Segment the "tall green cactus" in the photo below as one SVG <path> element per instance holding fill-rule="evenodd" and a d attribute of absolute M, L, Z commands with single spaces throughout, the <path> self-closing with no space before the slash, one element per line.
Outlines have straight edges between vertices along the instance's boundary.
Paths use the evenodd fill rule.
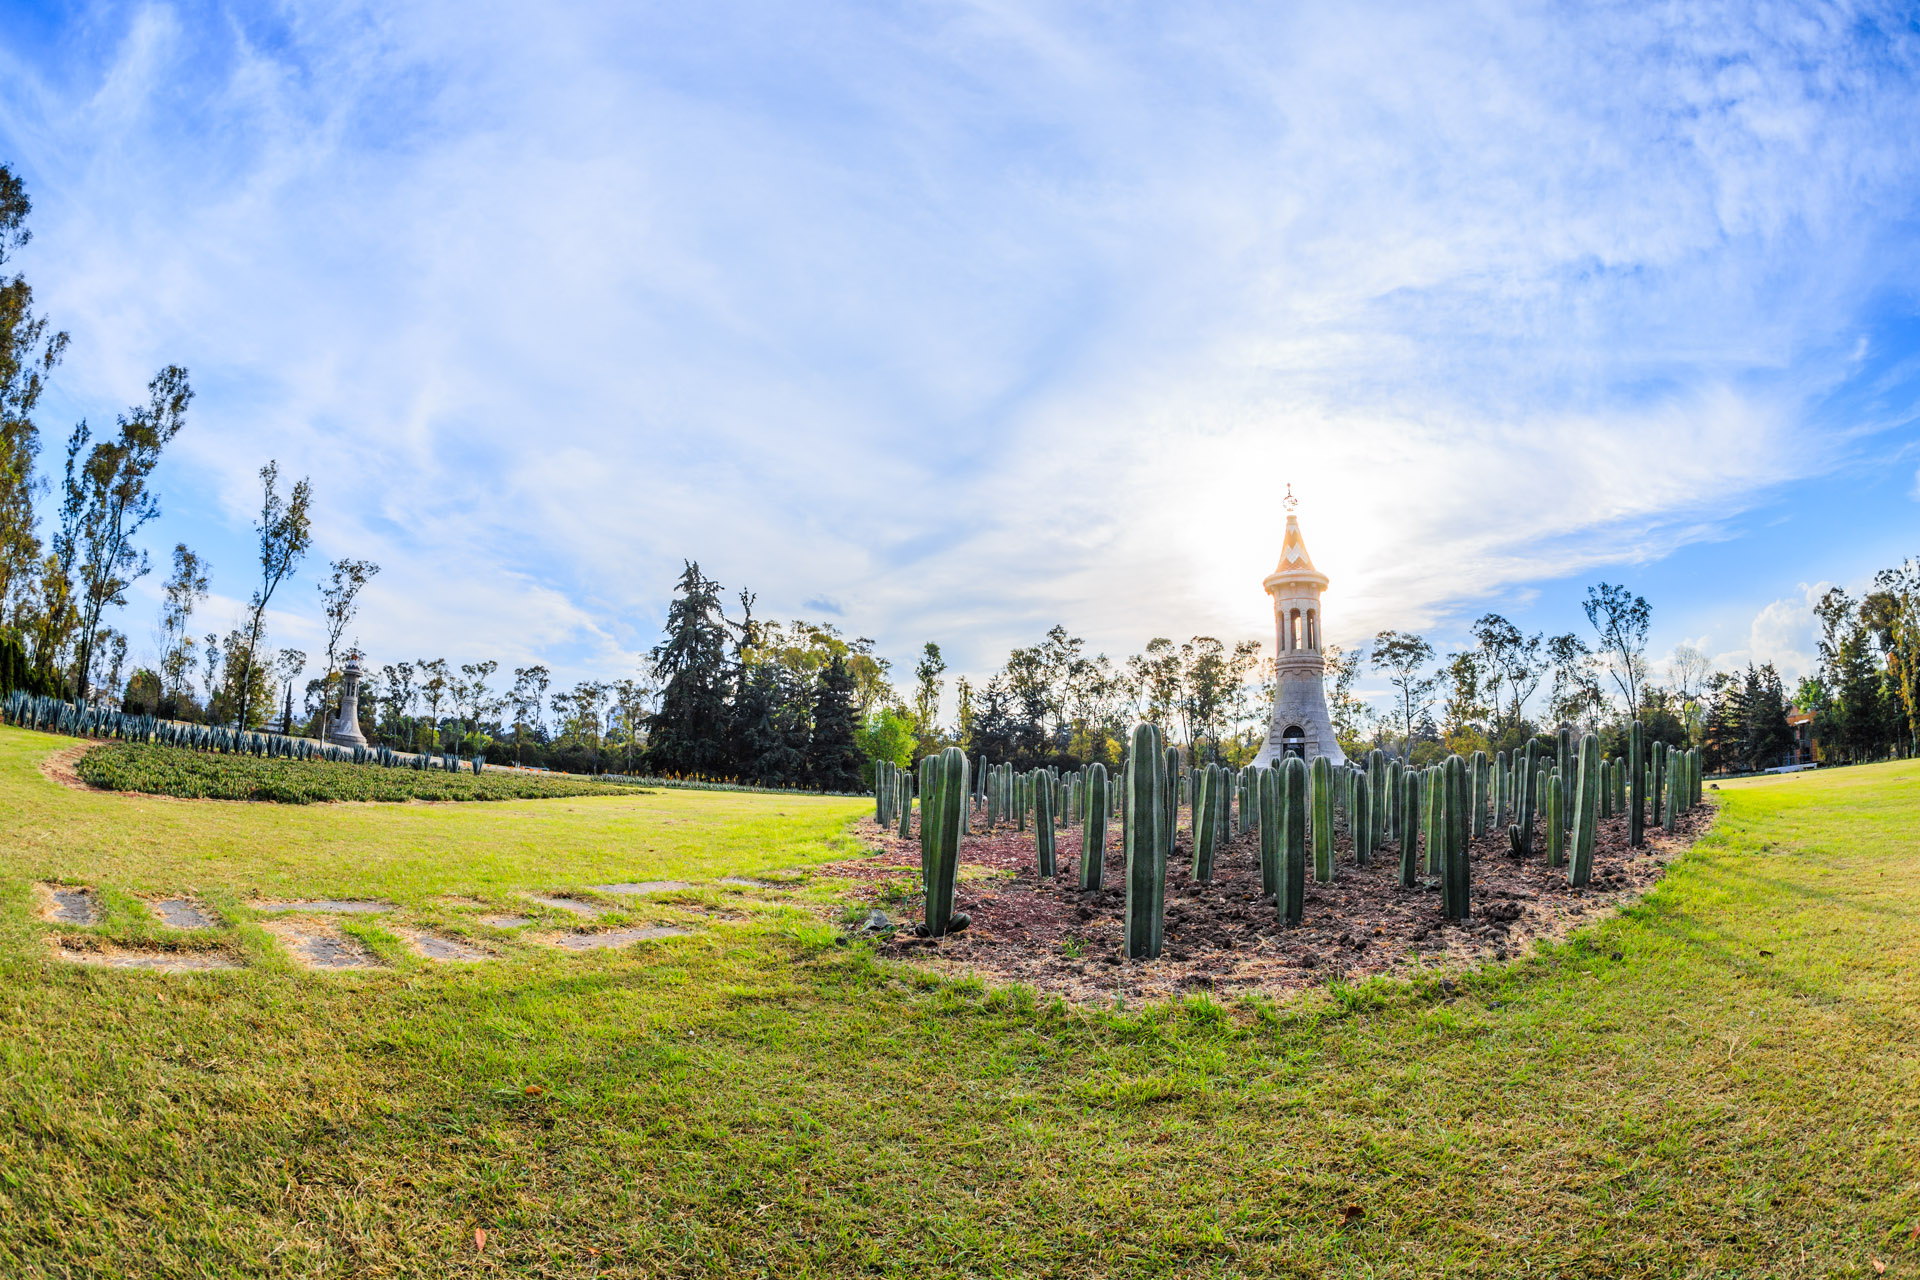
<path fill-rule="evenodd" d="M 1083 827 L 1080 884 L 1081 890 L 1096 890 L 1103 887 L 1104 861 L 1110 803 L 1108 774 L 1103 763 L 1095 762 L 1087 770 L 1086 791 L 1086 810 Z"/>
<path fill-rule="evenodd" d="M 1471 821 L 1470 834 L 1472 838 L 1477 839 L 1486 835 L 1488 820 L 1488 805 L 1490 797 L 1490 766 L 1486 751 L 1477 749 L 1473 754 L 1470 762 L 1471 776 Z"/>
<path fill-rule="evenodd" d="M 1644 845 L 1644 826 L 1646 818 L 1646 761 L 1644 727 L 1636 718 L 1629 727 L 1628 766 L 1627 781 L 1630 792 L 1628 811 L 1628 831 L 1630 847 L 1638 848 Z"/>
<path fill-rule="evenodd" d="M 913 794 L 912 780 L 914 776 L 910 771 L 901 770 L 898 774 L 897 782 L 898 828 L 897 834 L 902 840 L 911 836 L 911 821 Z"/>
<path fill-rule="evenodd" d="M 1334 781 L 1330 758 L 1324 756 L 1314 758 L 1311 768 L 1311 837 L 1313 844 L 1315 880 L 1325 883 L 1335 879 L 1334 836 Z"/>
<path fill-rule="evenodd" d="M 1550 868 L 1560 867 L 1564 860 L 1565 833 L 1563 809 L 1563 790 L 1557 778 L 1551 778 L 1546 794 L 1547 842 L 1547 863 Z"/>
<path fill-rule="evenodd" d="M 925 927 L 929 936 L 938 937 L 969 924 L 966 914 L 957 914 L 953 911 L 961 842 L 965 826 L 968 761 L 965 751 L 951 746 L 923 763 L 923 775 L 928 785 L 922 789 L 923 879 L 925 886 Z"/>
<path fill-rule="evenodd" d="M 1515 821 L 1509 827 L 1509 838 L 1512 854 L 1517 857 L 1526 857 L 1532 854 L 1535 816 L 1535 805 L 1538 792 L 1535 775 L 1538 764 L 1538 739 L 1530 739 L 1516 760 L 1513 790 Z"/>
<path fill-rule="evenodd" d="M 1652 775 L 1649 793 L 1649 821 L 1656 826 L 1664 825 L 1664 814 L 1667 748 L 1664 742 L 1656 741 L 1651 744 L 1651 763 Z"/>
<path fill-rule="evenodd" d="M 1441 824 L 1444 836 L 1443 863 L 1441 877 L 1443 914 L 1450 919 L 1466 919 L 1470 911 L 1470 888 L 1468 835 L 1471 828 L 1466 810 L 1473 794 L 1467 762 L 1454 753 L 1445 762 L 1442 788 L 1444 820 Z"/>
<path fill-rule="evenodd" d="M 1389 836 L 1390 797 L 1388 793 L 1386 758 L 1384 750 L 1376 748 L 1369 752 L 1367 763 L 1369 794 L 1373 807 L 1369 826 L 1371 846 L 1368 850 L 1369 854 L 1378 848 Z"/>
<path fill-rule="evenodd" d="M 1568 882 L 1575 887 L 1584 887 L 1590 882 L 1592 862 L 1596 846 L 1601 794 L 1604 790 L 1603 773 L 1598 736 L 1588 733 L 1582 736 L 1579 747 L 1572 854 L 1568 870 Z"/>
<path fill-rule="evenodd" d="M 1196 770 L 1190 875 L 1195 882 L 1206 883 L 1212 880 L 1213 853 L 1217 828 L 1218 792 L 1222 783 L 1219 766 L 1209 764 L 1204 771 Z"/>
<path fill-rule="evenodd" d="M 1570 823 L 1572 815 L 1572 786 L 1575 763 L 1574 757 L 1575 745 L 1571 727 L 1562 724 L 1557 733 L 1555 765 L 1557 783 L 1562 793 L 1562 823 Z"/>
<path fill-rule="evenodd" d="M 1417 887 L 1419 876 L 1420 791 L 1417 775 L 1411 771 L 1402 769 L 1398 803 L 1400 811 L 1399 823 L 1400 881 L 1402 888 Z"/>
<path fill-rule="evenodd" d="M 1181 768 L 1178 748 L 1162 745 L 1159 759 L 1158 784 L 1163 796 L 1161 831 L 1163 859 L 1171 861 L 1175 849 L 1178 820 L 1177 804 L 1175 800 Z"/>
<path fill-rule="evenodd" d="M 1284 855 L 1286 813 L 1280 766 L 1276 765 L 1255 770 L 1257 776 L 1255 785 L 1259 809 L 1259 841 L 1262 896 L 1277 895 L 1281 881 L 1281 861 Z"/>
<path fill-rule="evenodd" d="M 1365 866 L 1370 863 L 1373 840 L 1373 826 L 1375 811 L 1369 776 L 1365 773 L 1355 773 L 1354 792 L 1350 830 L 1357 865 Z"/>
<path fill-rule="evenodd" d="M 1283 856 L 1280 863 L 1281 880 L 1276 895 L 1276 910 L 1280 918 L 1288 924 L 1297 925 L 1302 922 L 1304 911 L 1304 892 L 1307 870 L 1308 771 L 1306 764 L 1298 756 L 1286 756 L 1282 769 L 1284 840 Z"/>
<path fill-rule="evenodd" d="M 1496 754 L 1492 771 L 1493 793 L 1493 821 L 1497 828 L 1503 828 L 1509 824 L 1508 807 L 1508 755 L 1503 751 Z"/>
<path fill-rule="evenodd" d="M 1156 959 L 1162 949 L 1164 901 L 1167 859 L 1166 816 L 1168 779 L 1159 734 L 1151 724 L 1140 723 L 1133 729 L 1124 777 L 1124 843 L 1126 854 L 1125 943 L 1128 959 Z"/>
<path fill-rule="evenodd" d="M 1053 778 L 1042 769 L 1033 775 L 1035 791 L 1035 827 L 1038 873 L 1042 879 L 1052 879 L 1057 874 L 1054 811 L 1055 799 Z"/>

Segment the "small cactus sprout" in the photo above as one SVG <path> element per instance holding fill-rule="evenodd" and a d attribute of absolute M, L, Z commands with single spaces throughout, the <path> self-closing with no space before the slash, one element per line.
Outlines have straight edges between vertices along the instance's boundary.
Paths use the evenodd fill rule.
<path fill-rule="evenodd" d="M 1080 867 L 1080 886 L 1083 891 L 1103 888 L 1104 859 L 1110 801 L 1108 794 L 1109 781 L 1104 764 L 1097 762 L 1089 766 L 1086 783 L 1086 811 L 1082 835 L 1082 855 Z"/>
<path fill-rule="evenodd" d="M 1578 751 L 1578 774 L 1576 783 L 1572 854 L 1568 869 L 1568 882 L 1577 888 L 1589 884 L 1597 837 L 1600 797 L 1604 787 L 1598 737 L 1589 733 L 1582 736 Z"/>
<path fill-rule="evenodd" d="M 1307 871 L 1308 768 L 1298 756 L 1287 756 L 1282 767 L 1282 820 L 1284 824 L 1284 855 L 1281 861 L 1281 880 L 1276 897 L 1277 915 L 1288 924 L 1298 925 L 1302 922 L 1304 911 L 1304 889 Z"/>
<path fill-rule="evenodd" d="M 1630 724 L 1627 769 L 1627 778 L 1630 794 L 1628 809 L 1629 846 L 1636 848 L 1644 846 L 1644 826 L 1646 818 L 1646 756 L 1643 724 L 1637 719 Z"/>
<path fill-rule="evenodd" d="M 1142 722 L 1133 729 L 1124 777 L 1124 841 L 1126 854 L 1125 945 L 1128 959 L 1157 959 L 1163 943 L 1163 916 L 1167 853 L 1165 808 L 1169 781 L 1159 735 L 1153 726 Z"/>
<path fill-rule="evenodd" d="M 1319 756 L 1313 761 L 1311 771 L 1311 837 L 1313 842 L 1315 880 L 1325 883 L 1335 879 L 1333 800 L 1334 780 L 1329 757 Z"/>

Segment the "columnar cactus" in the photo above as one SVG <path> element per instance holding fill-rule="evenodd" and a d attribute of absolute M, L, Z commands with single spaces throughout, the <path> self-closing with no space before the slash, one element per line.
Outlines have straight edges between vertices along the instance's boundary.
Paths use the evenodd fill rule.
<path fill-rule="evenodd" d="M 1315 880 L 1329 883 L 1335 878 L 1333 800 L 1334 782 L 1330 759 L 1324 755 L 1314 758 L 1311 768 L 1311 836 L 1313 843 Z"/>
<path fill-rule="evenodd" d="M 1371 845 L 1369 853 L 1378 848 L 1388 837 L 1390 806 L 1390 797 L 1388 793 L 1386 758 L 1384 751 L 1376 748 L 1369 752 L 1367 763 L 1368 790 L 1373 807 L 1369 828 Z"/>
<path fill-rule="evenodd" d="M 1630 724 L 1627 767 L 1627 781 L 1630 792 L 1628 807 L 1628 824 L 1629 846 L 1636 848 L 1644 846 L 1644 826 L 1646 818 L 1646 754 L 1643 724 L 1637 719 Z"/>
<path fill-rule="evenodd" d="M 1519 753 L 1514 765 L 1513 795 L 1516 821 L 1508 827 L 1511 852 L 1518 857 L 1530 856 L 1532 852 L 1537 788 L 1535 773 L 1538 766 L 1538 740 L 1529 740 L 1523 752 Z"/>
<path fill-rule="evenodd" d="M 1302 922 L 1304 911 L 1304 891 L 1307 869 L 1308 768 L 1298 756 L 1288 756 L 1282 766 L 1282 819 L 1284 823 L 1284 850 L 1280 865 L 1281 879 L 1276 896 L 1277 915 L 1288 924 L 1297 925 Z"/>
<path fill-rule="evenodd" d="M 910 829 L 913 795 L 913 773 L 901 769 L 898 775 L 898 836 L 904 840 L 912 834 Z"/>
<path fill-rule="evenodd" d="M 1493 784 L 1493 820 L 1496 826 L 1503 828 L 1509 824 L 1509 767 L 1507 754 L 1499 751 L 1495 758 L 1492 774 Z"/>
<path fill-rule="evenodd" d="M 1557 778 L 1552 779 L 1546 793 L 1547 841 L 1547 862 L 1549 867 L 1557 868 L 1563 865 L 1564 857 L 1565 833 L 1563 807 L 1563 790 Z"/>
<path fill-rule="evenodd" d="M 1562 794 L 1562 808 L 1563 822 L 1571 823 L 1572 814 L 1572 795 L 1575 764 L 1574 754 L 1576 746 L 1571 727 L 1563 725 L 1559 728 L 1557 736 L 1555 764 L 1557 778 Z"/>
<path fill-rule="evenodd" d="M 1446 760 L 1442 788 L 1445 820 L 1442 824 L 1445 840 L 1441 881 L 1443 914 L 1450 919 L 1466 919 L 1470 911 L 1470 883 L 1468 849 L 1470 822 L 1466 810 L 1473 792 L 1466 761 L 1455 753 Z"/>
<path fill-rule="evenodd" d="M 1369 776 L 1364 773 L 1356 773 L 1353 784 L 1354 792 L 1350 823 L 1350 831 L 1357 864 L 1363 866 L 1369 864 L 1373 842 L 1373 826 L 1375 811 Z"/>
<path fill-rule="evenodd" d="M 1255 791 L 1258 796 L 1259 820 L 1259 841 L 1262 895 L 1277 895 L 1281 881 L 1281 863 L 1284 855 L 1286 811 L 1281 766 L 1256 769 Z"/>
<path fill-rule="evenodd" d="M 1159 783 L 1163 796 L 1161 831 L 1161 840 L 1163 848 L 1163 860 L 1170 860 L 1174 853 L 1177 831 L 1177 807 L 1173 799 L 1177 781 L 1181 773 L 1181 768 L 1178 748 L 1162 746 L 1160 756 Z"/>
<path fill-rule="evenodd" d="M 1166 770 L 1159 734 L 1151 724 L 1140 723 L 1133 729 L 1124 777 L 1124 845 L 1126 854 L 1125 943 L 1128 959 L 1156 959 L 1163 943 L 1163 917 L 1166 871 L 1166 813 L 1170 778 Z"/>
<path fill-rule="evenodd" d="M 1605 789 L 1603 766 L 1600 756 L 1598 736 L 1589 733 L 1582 736 L 1579 744 L 1572 849 L 1568 872 L 1569 884 L 1582 888 L 1590 882 L 1592 862 L 1596 846 L 1601 797 Z"/>
<path fill-rule="evenodd" d="M 929 785 L 922 790 L 923 880 L 925 887 L 925 926 L 929 936 L 938 937 L 970 923 L 965 915 L 953 913 L 961 840 L 964 832 L 969 761 L 964 750 L 951 746 L 925 762 L 922 772 Z M 925 834 L 930 827 L 932 837 Z"/>
<path fill-rule="evenodd" d="M 1403 889 L 1417 886 L 1419 874 L 1419 835 L 1421 824 L 1420 790 L 1417 775 L 1409 770 L 1402 770 L 1398 804 L 1400 812 L 1399 820 L 1400 882 Z"/>
<path fill-rule="evenodd" d="M 1035 828 L 1039 875 L 1043 879 L 1051 879 L 1057 874 L 1056 859 L 1055 825 L 1053 819 L 1055 799 L 1053 779 L 1043 770 L 1034 773 L 1035 801 Z"/>
<path fill-rule="evenodd" d="M 1083 824 L 1080 884 L 1081 890 L 1096 890 L 1103 887 L 1104 859 L 1110 803 L 1108 777 L 1104 764 L 1097 762 L 1088 767 L 1086 784 L 1086 812 Z"/>
<path fill-rule="evenodd" d="M 1222 786 L 1221 771 L 1217 765 L 1210 765 L 1203 771 L 1196 771 L 1195 796 L 1193 811 L 1192 853 L 1190 873 L 1195 882 L 1206 883 L 1212 880 L 1213 856 L 1218 820 L 1217 816 L 1219 793 Z"/>
<path fill-rule="evenodd" d="M 1478 839 L 1487 833 L 1488 807 L 1490 796 L 1490 764 L 1485 750 L 1476 750 L 1472 755 L 1470 767 L 1471 838 Z"/>

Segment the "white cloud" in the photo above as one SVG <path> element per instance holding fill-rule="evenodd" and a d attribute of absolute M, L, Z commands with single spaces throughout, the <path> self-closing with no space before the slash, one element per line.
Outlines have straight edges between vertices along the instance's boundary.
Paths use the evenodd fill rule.
<path fill-rule="evenodd" d="M 1336 580 L 1332 639 L 1429 624 L 1464 601 L 1599 563 L 1650 559 L 1704 536 L 1771 486 L 1834 464 L 1847 438 L 1805 430 L 1798 411 L 1854 365 L 1854 312 L 1908 254 L 1883 251 L 1916 180 L 1915 87 L 1875 62 L 1849 27 L 1686 9 L 1592 15 L 1214 7 L 1072 16 L 982 4 L 742 15 L 729 9 L 292 10 L 283 27 L 197 26 L 167 9 L 140 9 L 96 62 L 48 71 L 0 51 L 0 137 L 36 186 L 36 256 L 23 263 L 75 343 L 61 392 L 72 405 L 123 403 L 160 361 L 188 362 L 202 391 L 168 507 L 199 538 L 231 539 L 215 560 L 236 597 L 260 461 L 317 479 L 320 552 L 380 560 L 363 621 L 375 660 L 441 651 L 609 673 L 647 644 L 683 556 L 785 617 L 835 601 L 843 624 L 901 655 L 938 637 L 957 671 L 986 667 L 1057 619 L 1113 652 L 1157 634 L 1261 635 L 1283 483 L 1294 481 L 1315 560 Z"/>
<path fill-rule="evenodd" d="M 1812 608 L 1834 584 L 1825 581 L 1813 584 L 1799 584 L 1799 596 L 1776 599 L 1760 610 L 1753 620 L 1744 646 L 1713 656 L 1713 667 L 1730 671 L 1751 664 L 1773 663 L 1790 691 L 1801 678 L 1817 673 L 1819 625 Z"/>

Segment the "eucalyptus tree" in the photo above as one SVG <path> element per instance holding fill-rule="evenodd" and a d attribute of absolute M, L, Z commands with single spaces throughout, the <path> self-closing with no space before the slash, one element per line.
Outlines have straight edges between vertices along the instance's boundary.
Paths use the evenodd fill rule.
<path fill-rule="evenodd" d="M 359 595 L 371 579 L 380 572 L 380 565 L 370 560 L 343 558 L 330 562 L 330 576 L 318 585 L 323 607 L 323 617 L 326 640 L 324 686 L 330 693 L 335 678 L 339 648 L 343 635 L 357 613 Z"/>
<path fill-rule="evenodd" d="M 1590 587 L 1582 608 L 1600 640 L 1600 651 L 1608 660 L 1608 668 L 1613 680 L 1625 697 L 1627 714 L 1631 716 L 1640 704 L 1640 691 L 1645 675 L 1645 652 L 1650 624 L 1650 607 L 1643 597 L 1635 596 L 1624 586 L 1602 582 Z"/>
<path fill-rule="evenodd" d="M 1424 672 L 1435 656 L 1432 644 L 1417 634 L 1386 630 L 1377 633 L 1372 643 L 1370 662 L 1373 670 L 1389 672 L 1389 682 L 1395 689 L 1405 749 L 1410 752 L 1416 726 L 1426 715 L 1441 681 L 1439 676 Z"/>
<path fill-rule="evenodd" d="M 176 699 L 188 692 L 188 682 L 192 672 L 194 642 L 188 630 L 194 612 L 210 591 L 209 566 L 184 544 L 177 544 L 172 554 L 173 571 L 164 585 L 160 625 L 162 652 L 159 674 L 162 680 L 162 697 Z"/>
<path fill-rule="evenodd" d="M 310 482 L 304 478 L 295 483 L 286 497 L 279 495 L 277 462 L 271 460 L 259 473 L 263 488 L 261 514 L 256 525 L 262 580 L 250 599 L 239 661 L 237 723 L 247 728 L 254 695 L 253 673 L 261 667 L 255 657 L 264 635 L 264 614 L 276 590 L 295 570 L 310 546 Z"/>
<path fill-rule="evenodd" d="M 40 447 L 39 432 L 33 416 L 48 376 L 63 355 L 69 341 L 67 333 L 50 331 L 46 317 L 34 315 L 32 288 L 18 272 L 10 278 L 0 277 L 0 625 L 20 624 L 43 562 L 33 499 L 35 485 L 34 470 Z M 19 177 L 0 163 L 0 266 L 4 266 L 13 252 L 31 242 L 27 222 L 32 204 Z"/>

